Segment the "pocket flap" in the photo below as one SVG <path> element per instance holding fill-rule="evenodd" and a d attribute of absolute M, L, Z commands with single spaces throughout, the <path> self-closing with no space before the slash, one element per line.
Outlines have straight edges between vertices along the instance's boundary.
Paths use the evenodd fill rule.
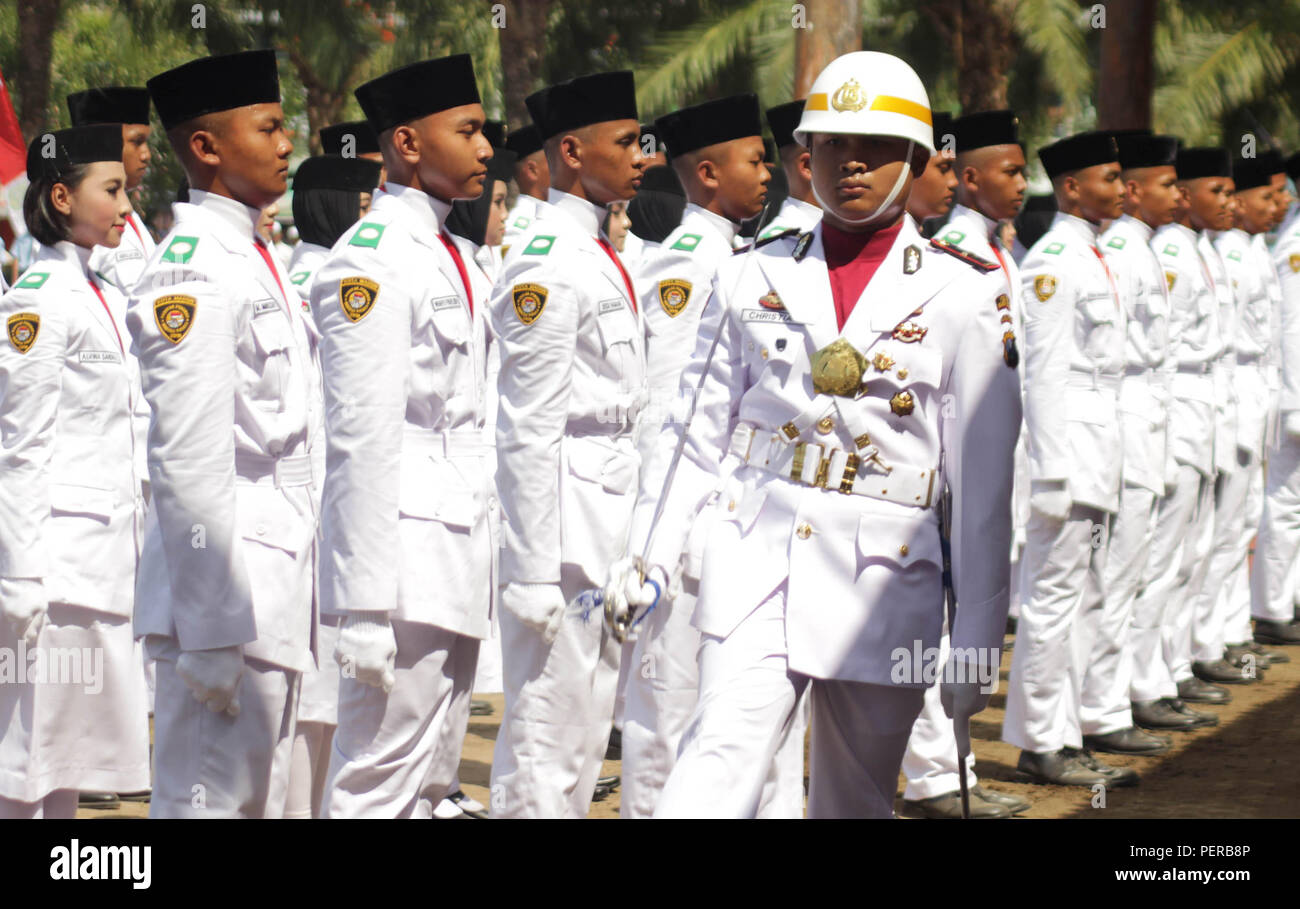
<path fill-rule="evenodd" d="M 1082 307 L 1090 321 L 1094 323 L 1115 323 L 1119 314 L 1114 298 L 1109 294 L 1098 296 L 1085 300 Z"/>
<path fill-rule="evenodd" d="M 1116 415 L 1116 399 L 1097 390 L 1088 388 L 1066 388 L 1066 413 L 1065 417 L 1068 422 L 1078 422 L 1105 426 L 1114 422 Z"/>
<path fill-rule="evenodd" d="M 620 297 L 599 302 L 597 322 L 602 341 L 606 349 L 617 343 L 632 343 L 637 329 L 637 323 L 626 302 Z"/>
<path fill-rule="evenodd" d="M 463 301 L 455 295 L 431 299 L 432 319 L 435 331 L 440 337 L 454 345 L 463 345 L 470 339 L 469 320 Z"/>
<path fill-rule="evenodd" d="M 253 317 L 250 322 L 252 333 L 260 350 L 268 354 L 288 349 L 291 343 L 290 330 L 284 318 L 272 313 Z"/>
<path fill-rule="evenodd" d="M 438 462 L 428 456 L 404 461 L 398 500 L 400 516 L 437 521 L 448 525 L 464 528 L 473 528 L 485 514 L 481 499 L 450 463 Z"/>
<path fill-rule="evenodd" d="M 600 483 L 607 492 L 622 495 L 635 490 L 638 478 L 638 464 L 636 458 L 626 453 L 611 450 L 595 445 L 578 443 L 567 447 L 568 470 L 576 477 L 595 483 Z"/>
<path fill-rule="evenodd" d="M 859 520 L 857 539 L 858 552 L 864 557 L 888 560 L 904 568 L 920 561 L 925 561 L 942 568 L 942 550 L 937 526 L 926 516 L 930 512 L 917 509 L 916 517 L 890 514 L 882 512 L 862 516 Z"/>
<path fill-rule="evenodd" d="M 95 487 L 65 484 L 51 484 L 50 491 L 51 511 L 73 514 L 81 514 L 108 520 L 112 515 L 116 497 L 112 490 Z"/>
<path fill-rule="evenodd" d="M 259 517 L 250 522 L 241 535 L 244 539 L 282 550 L 296 556 L 303 547 L 304 543 L 309 535 L 300 523 L 267 517 Z"/>

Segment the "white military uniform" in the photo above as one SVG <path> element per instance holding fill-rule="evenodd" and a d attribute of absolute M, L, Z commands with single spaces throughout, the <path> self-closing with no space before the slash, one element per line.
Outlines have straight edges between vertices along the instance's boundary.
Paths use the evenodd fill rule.
<path fill-rule="evenodd" d="M 1118 401 L 1123 449 L 1123 479 L 1103 580 L 1104 606 L 1089 618 L 1096 620 L 1093 645 L 1087 660 L 1080 709 L 1082 734 L 1103 735 L 1132 727 L 1131 694 L 1135 669 L 1135 653 L 1142 662 L 1161 661 L 1160 614 L 1135 613 L 1138 592 L 1156 567 L 1149 563 L 1158 505 L 1165 491 L 1166 439 L 1169 376 L 1166 366 L 1170 312 L 1167 281 L 1150 245 L 1152 228 L 1127 213 L 1114 221 L 1098 242 L 1115 278 L 1125 310 L 1124 371 Z"/>
<path fill-rule="evenodd" d="M 390 694 L 350 677 L 340 680 L 338 719 L 323 810 L 325 817 L 429 817 L 454 778 L 461 754 L 445 748 L 447 729 L 465 728 L 479 642 L 489 631 L 494 548 L 488 515 L 493 492 L 483 440 L 485 341 L 481 298 L 473 315 L 460 271 L 445 242 L 453 242 L 442 226 L 452 207 L 419 190 L 390 183 L 375 195 L 372 209 L 342 237 L 315 273 L 311 305 L 322 334 L 322 372 L 325 391 L 328 463 L 323 492 L 321 589 L 323 612 L 342 614 L 360 611 L 389 613 L 397 646 L 395 685 Z"/>
<path fill-rule="evenodd" d="M 1254 566 L 1251 576 L 1251 613 L 1254 618 L 1283 623 L 1291 622 L 1295 613 L 1294 599 L 1295 565 L 1300 549 L 1300 222 L 1293 222 L 1290 230 L 1279 237 L 1274 247 L 1273 262 L 1281 286 L 1280 335 L 1281 391 L 1279 405 L 1279 436 L 1276 447 L 1270 453 L 1263 514 L 1260 522 Z"/>
<path fill-rule="evenodd" d="M 551 188 L 548 203 L 510 249 L 492 300 L 493 335 L 501 342 L 497 436 L 498 479 L 503 515 L 502 583 L 558 586 L 565 602 L 602 585 L 609 566 L 624 553 L 641 468 L 633 433 L 645 398 L 644 326 L 627 278 L 597 240 L 604 210 L 585 200 Z M 552 644 L 507 608 L 500 615 L 504 667 L 505 711 L 493 755 L 492 816 L 586 817 L 611 728 L 620 648 L 598 615 L 565 617 Z"/>
<path fill-rule="evenodd" d="M 971 659 L 996 667 L 1006 616 L 1012 449 L 1020 415 L 1016 373 L 1002 364 L 997 281 L 927 244 L 908 218 L 840 332 L 824 256 L 820 225 L 797 241 L 789 236 L 722 263 L 682 387 L 696 388 L 713 338 L 721 332 L 650 556 L 652 565 L 673 565 L 700 510 L 733 467 L 735 485 L 716 501 L 717 518 L 706 543 L 694 624 L 702 634 L 699 699 L 655 816 L 754 816 L 769 768 L 802 693 L 812 679 L 811 816 L 890 816 L 902 754 L 929 679 L 908 657 L 914 645 L 933 655 L 943 627 L 942 557 L 936 505 L 945 482 L 953 489 L 953 571 L 959 605 L 954 640 Z M 866 393 L 854 398 L 817 394 L 812 386 L 811 355 L 840 337 L 868 358 Z M 681 428 L 680 418 L 665 423 L 645 485 L 660 483 Z M 638 509 L 632 551 L 646 538 L 650 501 Z"/>
<path fill-rule="evenodd" d="M 1118 415 L 1119 384 L 1124 368 L 1125 316 L 1115 282 L 1096 245 L 1098 226 L 1081 218 L 1057 212 L 1049 229 L 1021 262 L 1025 415 L 1031 482 L 1063 483 L 1072 506 L 1064 518 L 1031 508 L 1023 566 L 1025 585 L 1009 684 L 1003 734 L 1006 741 L 1032 753 L 1051 753 L 1066 747 L 1081 748 L 1080 703 L 1084 675 L 1103 602 L 1103 582 L 1111 516 L 1118 510 L 1123 452 Z"/>
<path fill-rule="evenodd" d="M 149 786 L 149 742 L 146 693 L 131 630 L 135 575 L 144 511 L 142 460 L 136 453 L 135 417 L 140 396 L 138 367 L 126 349 L 125 304 L 115 288 L 94 277 L 87 264 L 92 252 L 65 241 L 43 248 L 13 289 L 0 300 L 0 317 L 6 321 L 7 337 L 0 345 L 0 602 L 6 618 L 46 610 L 48 619 L 29 657 L 7 620 L 0 621 L 0 647 L 8 657 L 0 679 L 0 816 L 13 816 L 11 802 L 39 803 L 57 790 L 134 791 Z"/>
<path fill-rule="evenodd" d="M 624 717 L 621 817 L 651 817 L 675 758 L 698 695 L 699 675 L 696 659 L 701 637 L 690 621 L 696 606 L 703 546 L 717 511 L 707 508 L 695 525 L 681 560 L 672 566 L 680 572 L 680 583 L 672 585 L 676 596 L 665 595 L 640 630 L 631 654 L 626 691 L 627 705 Z M 648 384 L 651 404 L 643 413 L 640 446 L 644 462 L 654 450 L 660 427 L 671 411 L 683 371 L 695 349 L 701 315 L 708 302 L 718 267 L 732 257 L 737 224 L 694 203 L 687 203 L 681 224 L 663 241 L 662 249 L 644 264 L 639 284 L 641 309 L 645 316 Z M 758 815 L 769 817 L 801 817 L 803 813 L 803 749 L 806 718 L 800 709 L 779 752 Z M 662 487 L 642 488 L 642 499 L 654 503 Z"/>
<path fill-rule="evenodd" d="M 819 207 L 807 202 L 787 196 L 783 201 L 774 218 L 763 230 L 756 239 L 761 242 L 793 229 L 803 232 L 811 230 L 821 219 L 822 211 Z"/>
<path fill-rule="evenodd" d="M 191 190 L 191 202 L 174 204 L 175 225 L 150 261 L 128 306 L 127 321 L 140 362 L 144 394 L 151 408 L 148 459 L 153 498 L 138 577 L 135 630 L 158 663 L 155 714 L 155 768 L 151 816 L 275 816 L 283 811 L 301 674 L 313 665 L 316 635 L 315 562 L 316 518 L 311 455 L 318 384 L 300 305 L 274 255 L 254 237 L 259 210 L 215 194 Z M 240 716 L 212 715 L 175 673 L 180 652 L 242 645 L 245 665 L 239 685 Z"/>
<path fill-rule="evenodd" d="M 113 285 L 123 297 L 129 296 L 135 284 L 156 248 L 153 238 L 137 214 L 133 210 L 127 217 L 120 243 L 116 248 L 96 246 L 91 254 L 90 263 L 91 270 Z"/>
<path fill-rule="evenodd" d="M 515 204 L 508 212 L 506 217 L 504 238 L 500 247 L 504 250 L 503 257 L 515 241 L 529 232 L 533 222 L 545 202 L 531 195 L 521 192 L 517 198 Z"/>

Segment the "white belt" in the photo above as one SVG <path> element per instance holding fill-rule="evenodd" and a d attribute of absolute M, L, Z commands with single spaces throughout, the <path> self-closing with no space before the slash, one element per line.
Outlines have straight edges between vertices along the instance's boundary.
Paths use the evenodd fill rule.
<path fill-rule="evenodd" d="M 893 461 L 886 463 L 879 456 L 878 450 L 873 446 L 860 453 L 848 452 L 817 443 L 789 442 L 778 433 L 757 431 L 753 426 L 742 423 L 733 432 L 729 452 L 747 464 L 762 468 L 785 479 L 804 485 L 874 498 L 918 508 L 930 508 L 937 485 L 938 471 Z"/>
<path fill-rule="evenodd" d="M 403 426 L 403 444 L 419 450 L 446 457 L 471 457 L 482 456 L 488 453 L 492 446 L 484 440 L 482 431 L 477 429 L 462 429 L 446 431 L 438 431 L 407 425 Z"/>
<path fill-rule="evenodd" d="M 1263 352 L 1250 352 L 1236 351 L 1236 362 L 1240 365 L 1260 365 L 1264 357 Z"/>
<path fill-rule="evenodd" d="M 1119 389 L 1122 376 L 1118 374 L 1103 373 L 1099 371 L 1087 372 L 1072 369 L 1067 375 L 1066 387 L 1081 388 L 1115 391 Z"/>
<path fill-rule="evenodd" d="M 237 451 L 235 461 L 237 478 L 253 485 L 272 483 L 277 487 L 290 487 L 311 486 L 313 479 L 311 458 L 307 455 L 284 456 L 278 458 Z"/>
<path fill-rule="evenodd" d="M 1196 375 L 1202 375 L 1210 373 L 1213 367 L 1211 361 L 1206 361 L 1196 364 L 1178 363 L 1177 372 L 1185 374 Z"/>

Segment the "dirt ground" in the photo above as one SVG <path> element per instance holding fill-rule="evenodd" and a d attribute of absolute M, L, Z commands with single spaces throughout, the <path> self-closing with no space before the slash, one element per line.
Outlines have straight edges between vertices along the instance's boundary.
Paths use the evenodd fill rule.
<path fill-rule="evenodd" d="M 1101 756 L 1108 764 L 1135 767 L 1142 776 L 1138 787 L 1108 791 L 1104 808 L 1092 808 L 1092 793 L 1089 789 L 1038 785 L 1014 781 L 1018 749 L 999 740 L 1005 702 L 1005 686 L 1010 663 L 1010 649 L 1004 655 L 1001 687 L 986 710 L 972 722 L 977 774 L 985 787 L 1015 793 L 1031 800 L 1033 805 L 1023 818 L 1300 818 L 1300 794 L 1296 758 L 1300 753 L 1300 647 L 1282 648 L 1294 661 L 1269 668 L 1258 683 L 1230 686 L 1233 702 L 1223 707 L 1196 705 L 1220 716 L 1220 726 L 1176 735 L 1172 751 L 1153 757 Z M 470 795 L 487 805 L 492 752 L 504 701 L 499 694 L 478 696 L 494 705 L 492 715 L 471 717 L 460 768 L 462 787 Z M 119 809 L 78 811 L 78 818 L 142 817 L 147 815 L 147 804 L 123 803 Z M 616 792 L 603 801 L 593 803 L 589 818 L 617 818 L 620 795 Z M 618 775 L 621 762 L 605 761 L 603 775 Z M 902 777 L 896 809 L 901 811 Z"/>

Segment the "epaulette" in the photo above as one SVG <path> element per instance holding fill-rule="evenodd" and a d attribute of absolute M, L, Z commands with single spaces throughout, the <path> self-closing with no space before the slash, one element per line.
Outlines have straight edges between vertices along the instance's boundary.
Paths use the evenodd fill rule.
<path fill-rule="evenodd" d="M 760 248 L 781 239 L 797 236 L 800 232 L 798 228 L 789 228 L 789 229 L 773 235 L 759 239 L 755 242 L 745 244 L 733 250 L 733 255 L 747 252 L 751 247 Z"/>
<path fill-rule="evenodd" d="M 1015 369 L 1020 361 L 1014 333 L 1012 316 L 1010 310 L 1010 300 L 1008 294 L 1000 294 L 996 297 L 995 304 L 996 308 L 1000 315 L 1000 320 L 1003 331 L 1003 355 L 1006 366 Z"/>
<path fill-rule="evenodd" d="M 955 257 L 962 261 L 983 272 L 990 272 L 996 270 L 1000 267 L 997 263 L 989 261 L 945 242 L 939 238 L 931 238 L 930 247 Z"/>

